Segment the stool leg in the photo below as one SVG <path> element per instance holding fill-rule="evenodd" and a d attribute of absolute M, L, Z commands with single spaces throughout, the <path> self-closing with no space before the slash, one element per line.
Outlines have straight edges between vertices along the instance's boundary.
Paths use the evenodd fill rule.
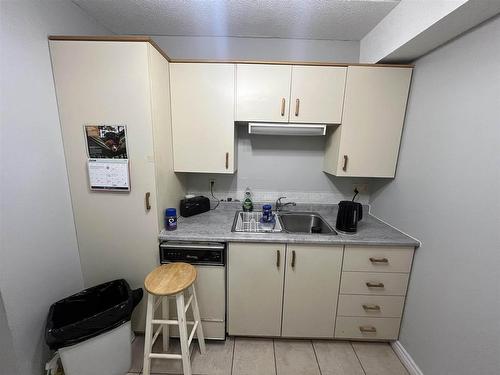
<path fill-rule="evenodd" d="M 152 333 L 153 327 L 152 322 L 154 311 L 154 296 L 148 293 L 146 320 L 145 333 L 144 352 L 143 375 L 150 375 L 150 358 L 152 338 Z"/>
<path fill-rule="evenodd" d="M 169 328 L 168 324 L 164 324 L 162 329 L 163 335 L 162 334 L 163 340 L 163 352 L 167 352 L 169 348 Z M 161 297 L 162 299 L 162 313 L 164 321 L 169 319 L 169 300 L 167 296 Z"/>
<path fill-rule="evenodd" d="M 188 338 L 186 317 L 185 310 L 184 294 L 181 292 L 176 295 L 176 300 L 178 319 L 179 332 L 180 336 L 181 351 L 182 357 L 183 371 L 184 375 L 192 375 L 191 369 L 189 348 L 188 343 Z"/>
<path fill-rule="evenodd" d="M 199 347 L 201 355 L 202 354 L 204 354 L 206 350 L 204 337 L 202 325 L 196 293 L 194 283 L 190 288 L 191 293 L 193 296 L 192 305 L 193 316 L 195 321 L 198 321 L 197 331 L 196 333 Z"/>

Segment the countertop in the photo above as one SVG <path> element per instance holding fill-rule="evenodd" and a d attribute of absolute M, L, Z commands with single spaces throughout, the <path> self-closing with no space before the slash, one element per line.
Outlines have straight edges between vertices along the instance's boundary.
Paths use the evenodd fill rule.
<path fill-rule="evenodd" d="M 251 233 L 231 232 L 236 211 L 241 210 L 241 203 L 235 202 L 228 203 L 222 202 L 217 208 L 204 213 L 186 218 L 178 217 L 178 230 L 170 231 L 162 230 L 159 235 L 159 240 L 188 241 L 251 242 L 295 243 L 308 244 L 374 245 L 393 246 L 409 246 L 416 247 L 420 245 L 419 241 L 386 224 L 368 213 L 368 206 L 363 206 L 363 219 L 358 224 L 358 231 L 354 234 L 348 234 L 340 233 L 336 235 L 316 234 L 270 233 Z M 287 211 L 311 211 L 319 213 L 334 229 L 335 227 L 338 205 L 298 204 L 294 207 L 287 207 Z M 260 209 L 260 205 L 256 203 L 256 209 Z"/>

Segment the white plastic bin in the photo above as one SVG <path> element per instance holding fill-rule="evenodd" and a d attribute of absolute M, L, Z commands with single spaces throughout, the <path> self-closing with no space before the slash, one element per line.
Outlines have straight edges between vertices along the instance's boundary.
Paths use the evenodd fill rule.
<path fill-rule="evenodd" d="M 131 323 L 129 321 L 112 330 L 72 346 L 60 348 L 59 352 L 65 375 L 122 375 L 127 374 L 131 366 L 132 356 L 132 347 L 131 342 L 132 338 Z"/>

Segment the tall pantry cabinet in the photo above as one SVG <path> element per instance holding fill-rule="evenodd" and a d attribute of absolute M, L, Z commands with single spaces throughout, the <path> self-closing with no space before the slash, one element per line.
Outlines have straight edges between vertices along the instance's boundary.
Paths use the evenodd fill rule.
<path fill-rule="evenodd" d="M 50 47 L 74 217 L 85 288 L 118 278 L 126 278 L 133 288 L 142 287 L 144 278 L 157 264 L 157 235 L 162 226 L 162 214 L 165 207 L 177 207 L 180 198 L 185 194 L 183 181 L 173 172 L 168 61 L 148 42 L 80 41 L 50 40 Z M 90 190 L 87 169 L 87 155 L 84 125 L 126 125 L 131 192 L 106 192 Z M 143 330 L 145 305 L 137 308 L 133 318 L 134 329 Z"/>

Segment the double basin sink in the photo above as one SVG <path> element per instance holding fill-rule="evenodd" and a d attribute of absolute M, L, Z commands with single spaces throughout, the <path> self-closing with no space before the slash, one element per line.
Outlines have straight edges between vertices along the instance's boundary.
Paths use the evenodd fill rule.
<path fill-rule="evenodd" d="M 261 212 L 249 212 L 237 211 L 232 229 L 233 232 L 248 232 L 252 233 L 273 232 L 281 232 L 301 234 L 319 234 L 338 235 L 335 231 L 317 212 L 300 212 L 290 211 L 280 212 L 274 216 L 275 219 L 273 223 L 260 223 Z"/>

